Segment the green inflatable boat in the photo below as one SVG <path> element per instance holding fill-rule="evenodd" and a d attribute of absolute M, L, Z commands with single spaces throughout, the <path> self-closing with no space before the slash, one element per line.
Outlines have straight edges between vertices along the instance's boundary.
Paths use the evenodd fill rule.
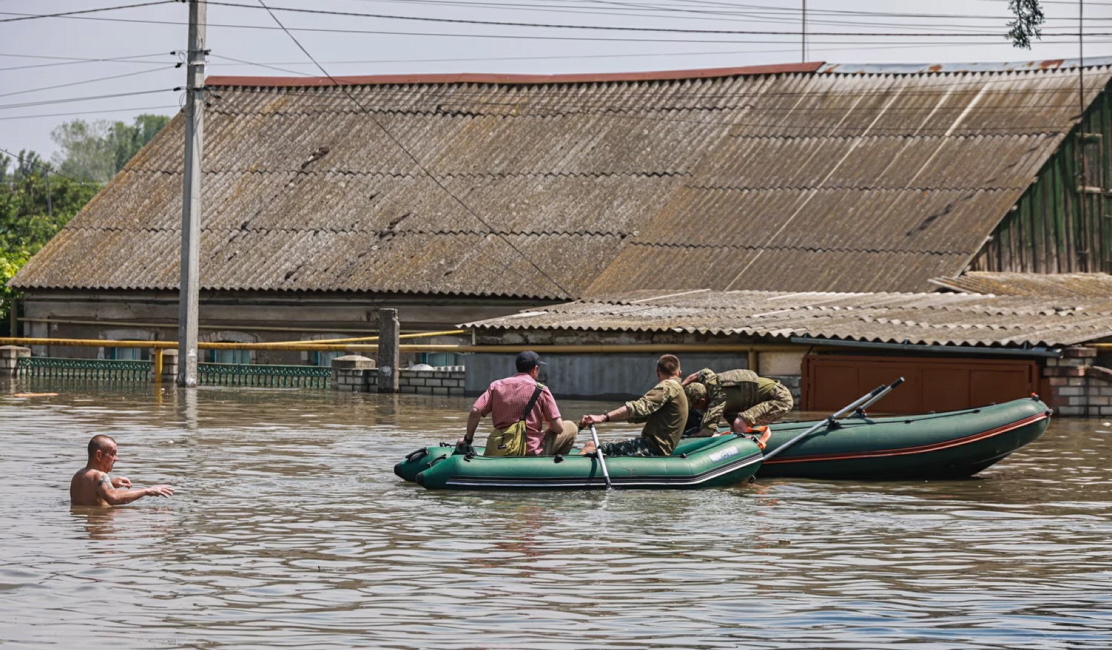
<path fill-rule="evenodd" d="M 452 446 L 419 450 L 395 467 L 395 473 L 404 478 L 410 476 L 417 483 L 429 489 L 580 489 L 607 488 L 607 482 L 598 458 L 593 455 L 541 456 L 508 458 L 456 453 Z M 686 444 L 673 455 L 665 457 L 607 457 L 605 461 L 612 487 L 626 489 L 688 489 L 727 486 L 743 482 L 755 475 L 763 457 L 760 448 L 748 438 L 730 435 L 707 438 Z"/>
<path fill-rule="evenodd" d="M 695 476 L 708 470 L 696 468 L 695 457 L 709 454 L 726 441 L 737 441 L 738 456 L 720 460 L 745 461 L 743 470 L 754 469 L 758 478 L 773 477 L 861 480 L 940 479 L 962 478 L 974 475 L 1043 435 L 1053 412 L 1035 396 L 974 409 L 920 415 L 872 418 L 859 411 L 847 418 L 774 424 L 762 458 L 754 456 L 759 448 L 747 438 L 731 435 L 681 441 L 671 458 L 606 458 L 606 462 L 615 487 L 707 487 L 740 482 L 751 476 L 743 471 L 700 479 Z M 554 457 L 498 458 L 454 456 L 454 446 L 444 443 L 437 447 L 419 448 L 393 468 L 398 477 L 433 488 L 520 487 L 600 487 L 605 484 L 593 458 L 569 456 L 556 463 Z M 796 440 L 810 429 L 816 430 Z"/>
<path fill-rule="evenodd" d="M 861 414 L 845 418 L 823 428 L 780 452 L 780 448 L 814 423 L 801 422 L 775 424 L 764 452 L 767 458 L 757 477 L 788 477 L 830 479 L 893 480 L 966 478 L 979 472 L 1040 437 L 1047 428 L 1052 412 L 1046 404 L 1033 397 L 973 409 L 921 415 L 872 418 Z"/>

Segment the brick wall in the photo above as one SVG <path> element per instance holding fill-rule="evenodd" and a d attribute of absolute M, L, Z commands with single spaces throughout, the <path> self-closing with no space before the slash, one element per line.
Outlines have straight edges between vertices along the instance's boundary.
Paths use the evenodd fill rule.
<path fill-rule="evenodd" d="M 1094 364 L 1097 354 L 1095 348 L 1073 347 L 1064 350 L 1062 359 L 1048 359 L 1043 371 L 1052 392 L 1047 401 L 1055 406 L 1057 413 L 1063 416 L 1112 416 L 1112 370 Z"/>
<path fill-rule="evenodd" d="M 399 378 L 399 393 L 405 393 L 451 396 L 464 396 L 464 384 L 466 376 L 464 366 L 446 366 L 436 368 L 432 370 L 401 370 Z"/>
<path fill-rule="evenodd" d="M 372 386 L 377 393 L 377 373 L 374 360 L 360 355 L 346 355 L 334 359 L 332 363 L 332 375 L 330 384 L 332 389 L 344 392 L 372 392 Z"/>
<path fill-rule="evenodd" d="M 398 379 L 398 393 L 449 396 L 463 396 L 466 375 L 464 366 L 446 366 L 427 370 L 401 370 Z M 378 392 L 378 380 L 380 375 L 374 360 L 356 355 L 348 355 L 334 360 L 332 366 L 332 389 L 344 392 Z"/>

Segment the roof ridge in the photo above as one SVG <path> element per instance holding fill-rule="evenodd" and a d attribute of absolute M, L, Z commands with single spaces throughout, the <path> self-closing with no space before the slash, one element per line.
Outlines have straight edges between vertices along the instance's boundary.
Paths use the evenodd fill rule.
<path fill-rule="evenodd" d="M 806 186 L 734 186 L 685 184 L 684 188 L 691 189 L 721 191 L 757 192 L 766 192 L 832 190 L 854 190 L 874 192 L 963 192 L 968 191 L 1003 192 L 1026 189 L 1029 185 L 982 187 L 947 187 L 917 186 L 895 186 L 889 187 L 856 185 L 850 184 L 840 185 Z"/>
<path fill-rule="evenodd" d="M 327 87 L 365 85 L 465 84 L 518 85 L 532 85 L 694 80 L 710 78 L 817 72 L 825 62 L 800 63 L 663 71 L 604 73 L 585 73 L 552 75 L 483 73 L 409 74 L 350 76 L 335 75 L 327 77 L 278 77 L 218 76 L 208 77 L 205 81 L 206 86 L 289 87 Z"/>
<path fill-rule="evenodd" d="M 725 244 L 662 243 L 656 242 L 630 241 L 629 246 L 637 246 L 667 248 L 710 249 L 756 251 L 766 250 L 773 251 L 841 252 L 884 254 L 935 255 L 941 256 L 952 255 L 968 255 L 968 251 L 937 251 L 863 248 L 834 247 L 792 246 L 752 246 Z"/>
<path fill-rule="evenodd" d="M 453 172 L 434 174 L 438 178 L 551 178 L 629 178 L 636 177 L 655 178 L 692 176 L 692 171 L 624 171 L 602 172 L 593 171 L 575 172 L 540 171 L 483 173 L 469 172 Z M 427 178 L 425 174 L 402 172 L 352 170 L 348 169 L 244 169 L 226 168 L 214 169 L 203 169 L 204 175 L 232 174 L 285 174 L 311 176 L 324 176 L 331 175 L 400 178 Z M 175 170 L 132 168 L 125 167 L 121 172 L 144 174 L 181 175 L 183 170 Z"/>

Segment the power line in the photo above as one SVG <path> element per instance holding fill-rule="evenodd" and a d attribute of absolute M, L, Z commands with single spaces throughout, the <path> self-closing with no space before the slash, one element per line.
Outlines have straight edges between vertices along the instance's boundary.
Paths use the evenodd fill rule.
<path fill-rule="evenodd" d="M 103 110 L 99 111 L 86 111 L 66 113 L 42 114 L 18 116 L 12 116 L 0 117 L 0 121 L 47 118 L 52 117 L 66 117 L 126 112 L 156 110 L 180 110 L 180 105 L 171 105 L 169 106 L 155 106 L 135 107 Z"/>
<path fill-rule="evenodd" d="M 412 5 L 453 6 L 476 9 L 537 11 L 565 13 L 581 13 L 587 15 L 611 15 L 645 17 L 664 17 L 656 15 L 635 12 L 639 11 L 685 13 L 698 14 L 694 16 L 683 16 L 669 15 L 669 19 L 681 18 L 695 20 L 719 20 L 727 16 L 739 16 L 748 19 L 761 16 L 774 16 L 769 22 L 799 22 L 800 12 L 799 8 L 710 2 L 688 2 L 689 5 L 727 8 L 731 10 L 698 9 L 662 4 L 649 4 L 595 0 L 589 3 L 613 8 L 617 11 L 597 11 L 578 4 L 556 8 L 551 7 L 552 1 L 542 4 L 471 2 L 460 0 L 361 0 L 362 2 L 393 3 Z M 949 26 L 958 27 L 970 20 L 987 21 L 999 21 L 1008 19 L 1008 13 L 995 15 L 911 13 L 876 11 L 810 9 L 807 16 L 853 16 L 867 18 L 903 18 L 956 19 L 964 22 L 956 25 L 950 22 Z M 829 21 L 815 20 L 822 24 L 856 24 L 860 25 L 881 24 L 859 21 Z"/>
<path fill-rule="evenodd" d="M 370 117 L 375 124 L 421 171 L 460 206 L 517 253 L 540 274 L 547 279 L 569 298 L 574 298 L 574 295 L 537 265 L 533 260 L 516 246 L 504 234 L 499 232 L 489 224 L 434 176 L 387 128 L 350 93 L 346 87 L 339 86 L 346 96 L 366 114 Z M 298 47 L 324 74 L 337 83 L 326 70 L 319 64 L 302 44 L 285 27 L 282 23 L 266 5 L 263 0 L 258 0 L 259 3 Z"/>
<path fill-rule="evenodd" d="M 137 59 L 145 57 L 160 56 L 166 57 L 165 53 L 158 54 L 126 57 L 107 58 L 103 59 L 41 56 L 0 54 L 0 57 L 7 56 L 21 56 L 25 58 L 67 59 L 50 63 L 42 63 L 0 68 L 0 72 L 7 71 L 86 64 L 91 63 L 110 63 L 140 65 L 164 65 L 165 61 L 142 61 Z"/>
<path fill-rule="evenodd" d="M 253 66 L 292 74 L 302 76 L 312 76 L 308 73 L 305 73 L 280 67 L 273 64 L 268 64 L 252 62 L 227 56 L 211 54 L 210 56 L 214 58 L 236 62 L 245 65 Z M 296 62 L 292 65 L 310 65 L 308 64 L 301 64 Z"/>
<path fill-rule="evenodd" d="M 18 91 L 5 93 L 0 93 L 0 97 L 4 97 L 32 93 L 61 88 L 122 78 L 130 77 L 168 70 L 177 68 L 177 65 L 172 65 L 150 70 L 144 70 L 128 73 L 84 80 L 62 84 Z"/>
<path fill-rule="evenodd" d="M 129 59 L 148 58 L 156 56 L 165 56 L 166 52 L 155 52 L 157 53 L 110 58 L 92 58 L 70 57 L 51 55 L 40 55 L 9 53 L 0 53 L 0 57 L 24 58 L 43 59 L 58 60 L 74 62 L 96 62 L 113 61 Z"/>
<path fill-rule="evenodd" d="M 89 101 L 137 95 L 176 91 L 181 88 L 167 89 L 78 97 L 0 105 L 0 110 Z M 920 84 L 914 88 L 899 90 L 905 95 L 919 95 L 929 92 L 933 88 L 952 88 L 966 86 L 979 86 L 992 83 L 981 78 L 967 81 L 950 80 L 938 83 Z M 1032 95 L 1057 93 L 1055 89 L 1025 89 L 1004 88 L 997 90 L 989 89 L 985 91 L 987 96 L 998 94 L 1023 94 Z M 771 97 L 784 97 L 799 99 L 814 95 L 825 94 L 821 91 L 806 91 L 800 92 L 766 93 L 756 99 L 767 99 Z M 841 94 L 848 97 L 887 94 L 895 91 L 890 87 L 876 89 L 865 89 L 857 91 L 847 91 Z M 999 107 L 997 108 L 979 109 L 999 112 L 1027 110 L 1019 108 Z M 720 96 L 716 94 L 700 93 L 696 95 L 704 100 L 710 100 Z M 599 105 L 604 110 L 613 112 L 613 106 Z M 683 98 L 683 94 L 674 94 L 670 97 L 674 100 Z M 24 119 L 38 116 L 14 116 L 10 119 Z M 888 112 L 895 113 L 901 109 L 892 109 Z M 591 107 L 581 102 L 580 106 Z"/>
<path fill-rule="evenodd" d="M 131 96 L 161 93 L 182 90 L 179 88 L 163 89 L 129 92 L 125 93 L 110 94 L 52 100 L 47 100 L 17 104 L 10 104 L 0 105 L 0 109 L 5 109 L 22 108 L 65 103 L 69 103 Z"/>
<path fill-rule="evenodd" d="M 596 37 L 526 35 L 509 34 L 456 33 L 330 28 L 290 27 L 285 31 L 332 34 L 353 34 L 455 38 L 477 38 L 507 40 L 599 42 L 737 44 L 739 40 L 691 39 L 610 38 Z M 965 39 L 991 37 L 996 40 L 977 43 L 966 41 L 963 45 L 1001 44 L 1003 32 L 967 33 L 854 32 L 824 32 L 820 34 L 833 38 L 892 38 L 891 44 L 905 44 L 908 37 Z M 88 16 L 65 16 L 71 19 L 140 24 L 182 26 L 186 24 L 180 21 L 92 17 Z M 747 31 L 725 31 L 729 36 L 762 35 L 792 37 L 800 36 L 802 32 L 792 31 L 757 30 Z M 251 30 L 278 31 L 282 28 L 259 25 L 224 24 L 209 23 L 209 27 Z M 1079 34 L 1075 32 L 1049 33 L 1043 32 L 1043 39 L 1076 39 Z M 489 22 L 493 26 L 513 26 L 542 28 L 546 25 L 526 23 L 499 23 Z M 1088 32 L 1085 37 L 1112 37 L 1112 32 Z M 604 29 L 597 27 L 563 25 L 568 29 Z M 449 19 L 409 18 L 395 17 L 407 20 L 420 20 L 443 21 Z M 648 30 L 658 32 L 680 31 L 662 28 Z M 844 40 L 824 42 L 832 44 L 845 44 Z M 745 43 L 754 43 L 753 39 L 745 39 Z M 763 41 L 771 43 L 781 43 L 784 41 Z M 722 33 L 707 30 L 708 34 Z M 605 29 L 622 29 L 613 26 Z M 465 23 L 469 21 L 449 21 Z"/>
<path fill-rule="evenodd" d="M 469 2 L 450 0 L 362 0 L 366 2 L 397 3 L 408 5 L 424 5 L 440 7 L 455 7 L 484 10 L 504 11 L 510 9 L 519 11 L 566 14 L 578 14 L 590 16 L 608 16 L 635 17 L 707 21 L 753 22 L 751 13 L 731 11 L 712 11 L 614 2 L 604 3 L 610 10 L 578 6 L 553 7 L 550 3 L 542 5 L 535 4 L 476 2 Z M 798 18 L 791 18 L 791 13 L 780 13 L 770 12 L 777 17 L 766 22 L 798 22 Z M 822 24 L 875 24 L 859 21 L 815 21 Z M 651 13 L 641 13 L 642 9 Z M 659 12 L 669 12 L 662 16 Z"/>
<path fill-rule="evenodd" d="M 263 7 L 268 11 L 283 11 L 316 15 L 370 18 L 411 21 L 492 26 L 541 28 L 548 29 L 600 30 L 604 31 L 732 35 L 780 36 L 800 36 L 803 32 L 795 31 L 697 29 L 620 26 L 588 25 L 576 25 L 549 23 L 532 23 L 509 21 L 492 21 L 468 19 L 403 16 L 387 14 L 349 12 L 286 7 Z M 869 37 L 925 37 L 938 38 L 985 37 L 1002 36 L 997 32 L 941 33 L 823 32 L 808 32 L 808 36 Z M 259 8 L 252 5 L 216 0 L 199 0 L 208 5 L 255 9 Z"/>
<path fill-rule="evenodd" d="M 492 9 L 503 11 L 508 8 L 524 11 L 567 13 L 577 13 L 587 15 L 609 15 L 627 17 L 641 17 L 674 20 L 678 18 L 683 20 L 746 22 L 795 23 L 799 20 L 792 15 L 799 11 L 783 12 L 773 12 L 773 18 L 759 18 L 760 14 L 730 11 L 712 11 L 680 9 L 623 3 L 604 3 L 620 9 L 626 7 L 639 10 L 681 12 L 678 16 L 674 13 L 664 16 L 657 13 L 635 13 L 631 11 L 584 11 L 576 9 L 543 7 L 537 5 L 446 2 L 435 0 L 416 0 L 430 4 L 456 6 L 477 9 Z M 922 29 L 924 25 L 909 25 L 848 20 L 814 20 L 814 24 L 903 27 L 907 29 Z M 962 24 L 934 25 L 964 31 L 970 31 L 964 21 Z M 348 15 L 359 16 L 378 15 L 347 12 L 343 12 Z M 384 0 L 412 4 L 415 0 Z M 968 21 L 969 17 L 953 15 Z M 300 9 L 282 8 L 292 12 Z M 257 8 L 250 5 L 241 5 L 247 8 Z M 299 10 L 310 13 L 315 10 Z M 699 15 L 683 15 L 688 13 L 694 13 Z"/>
<path fill-rule="evenodd" d="M 0 19 L 0 23 L 5 23 L 45 18 L 68 17 L 77 15 L 142 7 L 166 4 L 173 4 L 178 0 L 155 0 L 155 1 L 126 5 L 121 5 L 109 7 L 79 10 L 49 14 L 23 15 L 16 18 Z"/>

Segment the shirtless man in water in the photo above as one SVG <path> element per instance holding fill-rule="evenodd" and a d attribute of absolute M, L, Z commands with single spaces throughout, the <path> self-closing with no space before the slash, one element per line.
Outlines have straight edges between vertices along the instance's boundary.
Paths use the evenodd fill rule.
<path fill-rule="evenodd" d="M 159 496 L 168 497 L 173 494 L 173 489 L 166 485 L 132 489 L 131 481 L 125 477 L 112 478 L 108 475 L 117 460 L 117 444 L 110 436 L 98 435 L 92 438 L 88 445 L 88 464 L 73 476 L 70 487 L 71 505 L 80 506 L 95 506 L 106 507 L 126 504 L 146 496 Z"/>

